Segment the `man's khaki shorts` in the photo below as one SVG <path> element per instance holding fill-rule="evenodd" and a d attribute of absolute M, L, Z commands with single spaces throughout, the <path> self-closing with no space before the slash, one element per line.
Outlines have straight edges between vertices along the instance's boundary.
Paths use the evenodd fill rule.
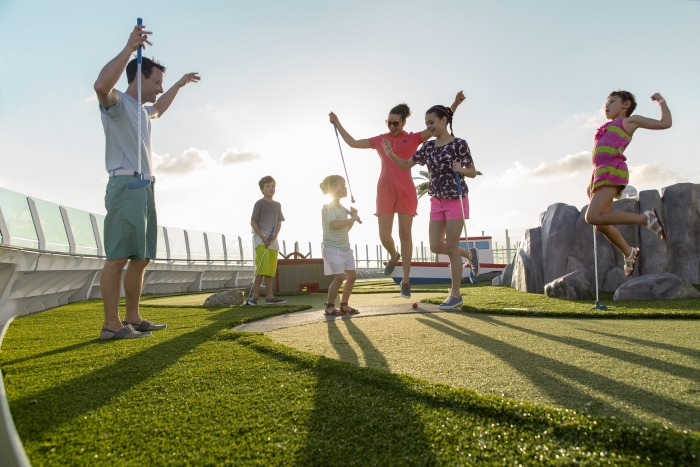
<path fill-rule="evenodd" d="M 107 213 L 104 223 L 104 247 L 107 260 L 113 260 L 125 258 L 143 260 L 148 258 L 155 259 L 157 242 L 157 221 L 152 184 L 141 188 L 133 189 L 127 188 L 127 184 L 137 179 L 133 176 L 116 176 L 109 179 L 105 196 L 105 205 Z"/>

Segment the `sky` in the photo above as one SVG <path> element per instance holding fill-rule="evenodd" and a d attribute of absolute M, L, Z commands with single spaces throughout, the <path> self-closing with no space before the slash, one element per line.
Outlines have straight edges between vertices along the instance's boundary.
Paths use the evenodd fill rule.
<path fill-rule="evenodd" d="M 470 235 L 534 227 L 538 214 L 557 201 L 583 208 L 591 169 L 590 153 L 596 128 L 606 121 L 601 109 L 608 94 L 617 88 L 633 92 L 638 98 L 637 114 L 657 118 L 660 110 L 649 98 L 657 91 L 667 99 L 673 118 L 673 128 L 663 131 L 639 130 L 626 152 L 633 186 L 640 190 L 700 180 L 700 2 L 688 0 L 492 1 L 389 2 L 267 1 L 246 2 L 122 1 L 116 7 L 103 2 L 0 0 L 0 187 L 79 209 L 104 214 L 104 191 L 107 180 L 104 164 L 104 136 L 93 84 L 102 67 L 122 50 L 138 16 L 152 33 L 153 46 L 144 52 L 167 66 L 165 89 L 187 72 L 199 71 L 202 81 L 183 88 L 170 109 L 152 127 L 158 218 L 161 225 L 250 237 L 250 216 L 254 202 L 261 197 L 256 181 L 267 174 L 274 177 L 285 217 L 280 240 L 318 245 L 322 238 L 320 213 L 323 198 L 318 185 L 325 176 L 344 172 L 329 114 L 333 110 L 351 135 L 358 139 L 385 133 L 388 110 L 406 101 L 413 111 L 405 130 L 417 132 L 424 128 L 424 113 L 432 104 L 451 104 L 457 91 L 463 90 L 467 98 L 455 115 L 454 132 L 469 143 L 477 169 L 485 175 L 469 181 L 471 214 L 468 226 Z M 374 209 L 380 162 L 374 150 L 351 149 L 343 143 L 350 183 L 363 224 L 350 231 L 351 244 L 379 244 Z M 428 240 L 429 199 L 423 196 L 413 228 L 414 243 Z M 126 89 L 125 76 L 116 87 Z"/>

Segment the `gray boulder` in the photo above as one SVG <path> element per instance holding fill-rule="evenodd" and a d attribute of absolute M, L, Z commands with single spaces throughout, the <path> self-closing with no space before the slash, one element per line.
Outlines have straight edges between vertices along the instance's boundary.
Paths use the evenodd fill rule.
<path fill-rule="evenodd" d="M 542 229 L 540 227 L 526 230 L 519 249 L 516 254 L 513 264 L 511 286 L 517 290 L 522 292 L 537 293 L 543 293 L 544 289 L 541 248 L 541 235 Z"/>
<path fill-rule="evenodd" d="M 245 288 L 245 296 L 250 297 L 251 297 L 254 289 L 254 283 L 249 283 Z M 261 283 L 259 290 L 259 295 L 262 296 L 266 295 L 266 288 L 264 284 L 265 283 Z"/>
<path fill-rule="evenodd" d="M 569 300 L 577 300 L 594 298 L 594 289 L 590 282 L 582 271 L 575 271 L 556 279 L 545 285 L 544 291 L 547 297 Z"/>
<path fill-rule="evenodd" d="M 643 275 L 631 280 L 622 285 L 615 291 L 614 300 L 651 300 L 666 299 L 695 298 L 700 297 L 700 292 L 690 284 L 675 274 L 664 272 Z"/>
<path fill-rule="evenodd" d="M 579 212 L 577 208 L 563 203 L 556 203 L 548 207 L 541 224 L 541 249 L 543 276 L 543 282 L 547 283 L 566 274 L 566 266 L 567 258 L 570 254 L 570 248 L 578 218 Z"/>
<path fill-rule="evenodd" d="M 492 279 L 491 284 L 493 286 L 499 286 L 503 285 L 502 283 L 502 279 L 503 275 L 500 275 Z"/>
<path fill-rule="evenodd" d="M 601 234 L 597 233 L 598 284 L 601 291 L 613 292 L 629 281 L 640 276 L 660 272 L 674 273 L 687 282 L 694 284 L 700 283 L 700 190 L 700 184 L 680 183 L 667 187 L 661 191 L 649 190 L 639 192 L 639 200 L 627 199 L 615 201 L 612 206 L 613 210 L 638 214 L 655 208 L 665 228 L 666 238 L 665 242 L 643 226 L 637 224 L 616 226 L 629 245 L 641 248 L 634 273 L 629 279 L 623 272 L 624 260 L 619 250 Z M 505 270 L 500 279 L 500 285 L 509 285 L 520 291 L 535 293 L 543 293 L 545 284 L 574 271 L 581 271 L 591 284 L 595 284 L 593 237 L 594 228 L 585 221 L 588 205 L 579 210 L 574 207 L 558 203 L 550 206 L 538 219 L 539 227 L 527 230 L 512 264 L 511 270 Z"/>
<path fill-rule="evenodd" d="M 644 227 L 640 225 L 640 254 L 637 266 L 641 275 L 645 275 L 662 271 L 671 271 L 675 273 L 676 271 L 669 268 L 672 262 L 671 255 L 667 243 L 658 238 L 655 234 Z M 658 190 L 644 190 L 639 193 L 639 212 L 642 213 L 647 210 L 656 209 L 666 230 L 674 230 L 668 224 L 665 214 L 664 205 L 666 201 L 671 204 L 675 204 L 681 200 L 662 199 Z M 687 215 L 688 210 L 688 206 L 685 206 Z M 675 198 L 672 194 L 669 198 Z"/>
<path fill-rule="evenodd" d="M 215 294 L 208 297 L 205 301 L 203 306 L 208 307 L 238 306 L 243 304 L 245 300 L 244 301 L 243 291 L 236 289 Z"/>
<path fill-rule="evenodd" d="M 658 211 L 665 229 L 667 238 L 666 243 L 659 239 L 652 232 L 642 228 L 642 232 L 649 238 L 652 247 L 666 254 L 668 268 L 666 270 L 674 273 L 692 284 L 700 284 L 700 249 L 697 244 L 700 237 L 700 185 L 689 183 L 680 183 L 668 187 L 663 190 L 663 210 Z M 643 272 L 646 273 L 659 271 L 664 269 L 658 269 Z M 651 248 L 647 247 L 647 251 Z"/>

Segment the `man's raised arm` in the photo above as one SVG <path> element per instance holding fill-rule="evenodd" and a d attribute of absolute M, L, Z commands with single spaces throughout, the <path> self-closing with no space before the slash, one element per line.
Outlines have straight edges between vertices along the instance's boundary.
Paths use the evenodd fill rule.
<path fill-rule="evenodd" d="M 158 118 L 169 108 L 180 89 L 191 82 L 197 82 L 201 79 L 196 72 L 186 74 L 167 91 L 157 99 L 156 103 L 152 107 L 151 118 Z"/>
<path fill-rule="evenodd" d="M 104 66 L 94 84 L 94 88 L 99 102 L 103 107 L 108 108 L 114 105 L 119 101 L 119 97 L 114 88 L 122 75 L 133 53 L 137 50 L 139 45 L 146 48 L 146 44 L 152 45 L 148 40 L 151 31 L 144 31 L 145 26 L 140 26 L 136 25 L 133 30 L 124 49 L 113 59 Z"/>

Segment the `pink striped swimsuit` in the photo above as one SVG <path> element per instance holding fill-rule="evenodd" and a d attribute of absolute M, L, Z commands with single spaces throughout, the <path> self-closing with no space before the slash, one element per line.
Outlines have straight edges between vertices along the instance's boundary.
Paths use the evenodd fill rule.
<path fill-rule="evenodd" d="M 620 199 L 625 186 L 629 183 L 629 172 L 623 152 L 631 141 L 632 136 L 624 129 L 621 118 L 606 123 L 599 128 L 595 136 L 595 144 L 592 155 L 593 169 L 590 186 L 591 196 L 600 186 L 619 186 L 620 190 L 615 198 Z"/>

